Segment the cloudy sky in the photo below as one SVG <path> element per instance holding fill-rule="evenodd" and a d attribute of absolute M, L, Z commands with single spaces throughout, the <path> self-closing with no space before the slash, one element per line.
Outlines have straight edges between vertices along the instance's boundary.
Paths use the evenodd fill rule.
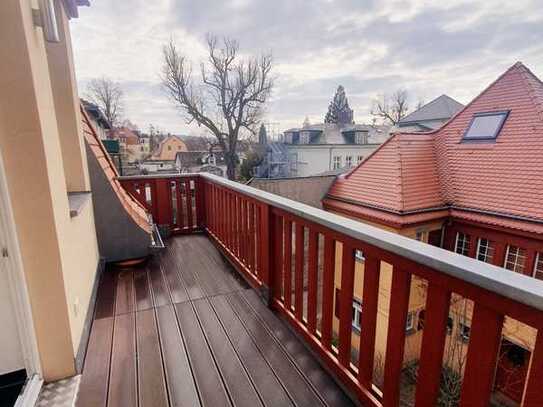
<path fill-rule="evenodd" d="M 91 0 L 91 7 L 80 7 L 80 18 L 71 22 L 76 69 L 81 95 L 89 79 L 106 76 L 120 82 L 125 94 L 125 116 L 145 130 L 151 124 L 177 134 L 195 134 L 197 130 L 187 125 L 160 86 L 161 48 L 172 37 L 183 52 L 196 64 L 205 57 L 205 34 L 210 33 L 238 39 L 242 53 L 251 54 L 271 51 L 274 58 L 274 69 L 277 79 L 272 99 L 268 106 L 265 120 L 278 130 L 301 125 L 306 115 L 312 123 L 322 121 L 330 99 L 340 83 L 344 86 L 357 123 L 369 122 L 372 100 L 380 94 L 390 93 L 399 88 L 408 89 L 413 107 L 418 100 L 428 101 L 444 93 L 466 104 L 509 66 L 520 59 L 537 75 L 543 78 L 543 7 L 540 0 L 489 1 L 459 0 L 441 1 L 425 0 L 224 0 Z"/>

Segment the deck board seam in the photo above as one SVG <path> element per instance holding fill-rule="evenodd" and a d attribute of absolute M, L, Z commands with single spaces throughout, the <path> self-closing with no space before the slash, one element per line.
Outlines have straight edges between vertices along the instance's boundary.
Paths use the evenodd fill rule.
<path fill-rule="evenodd" d="M 251 341 L 255 346 L 256 349 L 259 353 L 264 361 L 278 381 L 285 392 L 288 396 L 294 406 L 299 405 L 295 402 L 294 397 L 291 393 L 287 388 L 283 380 L 279 376 L 275 369 L 272 366 L 270 362 L 263 352 L 255 339 L 248 329 L 242 318 L 236 310 L 230 301 L 228 296 L 223 296 L 229 305 L 237 319 L 239 320 L 247 335 Z"/>

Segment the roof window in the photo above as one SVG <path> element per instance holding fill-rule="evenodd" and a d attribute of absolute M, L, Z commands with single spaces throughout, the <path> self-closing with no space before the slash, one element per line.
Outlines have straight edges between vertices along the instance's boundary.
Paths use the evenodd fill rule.
<path fill-rule="evenodd" d="M 494 140 L 498 135 L 510 111 L 501 111 L 497 112 L 475 113 L 469 126 L 463 137 L 463 140 L 471 141 L 486 140 Z"/>

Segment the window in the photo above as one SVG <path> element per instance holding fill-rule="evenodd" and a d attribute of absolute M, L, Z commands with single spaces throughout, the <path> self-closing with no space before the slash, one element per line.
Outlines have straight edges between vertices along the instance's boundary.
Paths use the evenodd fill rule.
<path fill-rule="evenodd" d="M 142 147 L 144 146 L 140 147 L 140 151 L 143 152 L 144 152 L 144 147 Z"/>
<path fill-rule="evenodd" d="M 360 332 L 361 330 L 361 321 L 362 309 L 362 305 L 360 301 L 356 299 L 353 299 L 352 310 L 352 328 L 356 331 Z"/>
<path fill-rule="evenodd" d="M 334 156 L 333 159 L 333 170 L 340 169 L 341 167 L 341 157 L 339 156 Z"/>
<path fill-rule="evenodd" d="M 179 150 L 181 150 L 181 146 L 180 145 L 176 148 Z"/>
<path fill-rule="evenodd" d="M 422 242 L 426 242 L 427 240 L 427 231 L 417 231 L 415 237 L 415 239 Z"/>
<path fill-rule="evenodd" d="M 368 142 L 368 132 L 356 132 L 355 135 L 355 144 L 367 144 Z"/>
<path fill-rule="evenodd" d="M 502 111 L 500 112 L 476 113 L 473 117 L 471 122 L 466 132 L 464 133 L 463 140 L 494 140 L 498 135 L 509 113 L 508 111 Z"/>
<path fill-rule="evenodd" d="M 469 326 L 464 323 L 459 323 L 459 337 L 462 341 L 467 342 L 469 341 L 470 333 L 470 326 Z"/>
<path fill-rule="evenodd" d="M 172 150 L 172 146 L 166 146 L 168 147 L 168 151 L 171 151 Z"/>
<path fill-rule="evenodd" d="M 357 162 L 358 164 L 362 162 L 364 158 L 362 155 L 358 155 L 357 158 Z"/>
<path fill-rule="evenodd" d="M 446 326 L 447 335 L 451 335 L 453 327 L 453 321 L 452 317 L 448 317 L 447 320 L 447 328 Z"/>
<path fill-rule="evenodd" d="M 299 144 L 309 144 L 310 141 L 310 137 L 309 132 L 301 132 L 300 135 L 299 140 Z"/>
<path fill-rule="evenodd" d="M 477 259 L 484 262 L 491 263 L 494 255 L 494 242 L 483 238 L 479 238 L 478 240 L 477 255 Z"/>
<path fill-rule="evenodd" d="M 360 250 L 355 250 L 355 260 L 358 261 L 364 261 L 365 259 L 365 258 L 362 251 Z"/>
<path fill-rule="evenodd" d="M 415 316 L 415 312 L 409 312 L 407 315 L 406 326 L 405 328 L 406 332 L 410 332 L 414 330 L 414 324 Z"/>
<path fill-rule="evenodd" d="M 516 246 L 508 245 L 506 254 L 504 267 L 509 270 L 514 271 L 519 273 L 523 273 L 524 269 L 526 254 L 525 250 Z"/>
<path fill-rule="evenodd" d="M 463 255 L 468 256 L 470 244 L 470 236 L 466 234 L 458 232 L 456 237 L 455 252 Z"/>
<path fill-rule="evenodd" d="M 543 280 L 543 252 L 537 252 L 535 261 L 533 278 L 534 277 L 538 279 Z"/>
<path fill-rule="evenodd" d="M 346 167 L 351 168 L 349 167 L 353 167 L 352 166 L 353 157 L 351 156 L 346 156 L 345 163 L 346 161 Z"/>

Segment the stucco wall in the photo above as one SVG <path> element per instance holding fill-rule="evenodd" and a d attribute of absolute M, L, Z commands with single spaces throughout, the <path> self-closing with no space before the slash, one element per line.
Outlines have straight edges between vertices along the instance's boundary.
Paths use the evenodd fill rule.
<path fill-rule="evenodd" d="M 0 49 L 0 151 L 3 157 L 11 204 L 13 208 L 17 235 L 22 254 L 24 272 L 28 287 L 43 375 L 46 380 L 54 380 L 74 374 L 74 355 L 80 341 L 81 331 L 98 261 L 98 255 L 91 204 L 87 206 L 77 218 L 70 218 L 64 160 L 49 67 L 42 31 L 32 24 L 32 2 L 28 0 L 0 2 L 0 38 L 9 38 Z M 71 115 L 75 108 L 62 110 L 59 115 Z M 66 137 L 80 137 L 72 133 Z M 73 306 L 77 299 L 80 306 Z"/>
<path fill-rule="evenodd" d="M 337 176 L 314 176 L 316 177 L 298 178 L 272 179 L 255 178 L 250 181 L 249 185 L 256 188 L 315 207 L 322 209 L 322 200 Z"/>

